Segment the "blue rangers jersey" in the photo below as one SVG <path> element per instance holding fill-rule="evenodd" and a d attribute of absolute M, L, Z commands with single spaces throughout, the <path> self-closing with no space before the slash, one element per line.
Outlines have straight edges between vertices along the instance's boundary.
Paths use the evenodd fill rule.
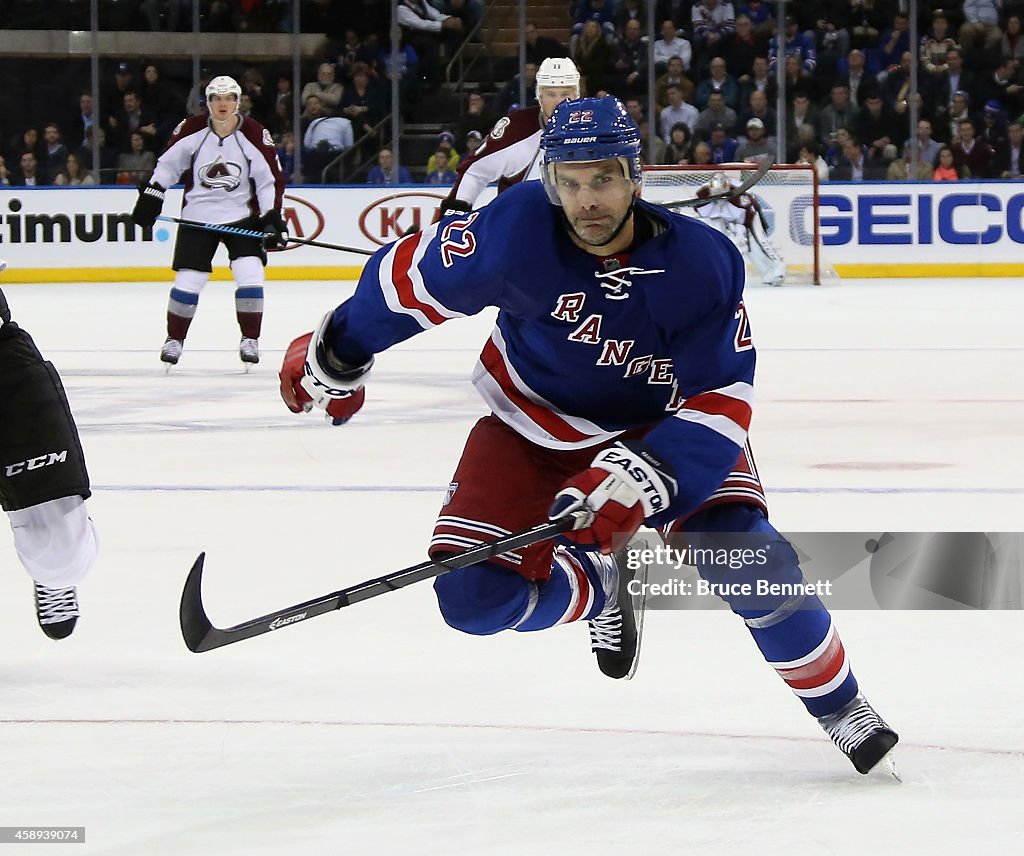
<path fill-rule="evenodd" d="M 481 354 L 472 380 L 486 403 L 499 418 L 529 441 L 553 449 L 572 449 L 605 443 L 626 431 L 647 432 L 643 440 L 655 454 L 675 468 L 681 492 L 671 506 L 648 523 L 658 525 L 697 508 L 728 475 L 746 441 L 751 415 L 755 354 L 742 298 L 745 264 L 727 237 L 703 224 L 641 200 L 636 200 L 637 234 L 646 235 L 627 252 L 607 259 L 592 255 L 572 243 L 560 209 L 550 204 L 540 182 L 523 182 L 478 211 L 448 217 L 377 252 L 366 265 L 354 295 L 335 310 L 324 339 L 341 360 L 358 365 L 392 345 L 451 319 L 472 315 L 491 305 L 499 309 L 496 325 Z"/>

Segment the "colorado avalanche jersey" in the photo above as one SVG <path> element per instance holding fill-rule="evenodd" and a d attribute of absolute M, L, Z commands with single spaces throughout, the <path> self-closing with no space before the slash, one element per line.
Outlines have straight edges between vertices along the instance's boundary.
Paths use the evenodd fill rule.
<path fill-rule="evenodd" d="M 499 418 L 528 440 L 547 448 L 570 449 L 600 444 L 628 431 L 646 431 L 645 442 L 677 470 L 680 496 L 654 523 L 661 524 L 700 505 L 728 475 L 745 443 L 751 415 L 755 355 L 742 299 L 744 272 L 742 257 L 727 238 L 700 222 L 637 199 L 637 216 L 646 218 L 654 235 L 621 255 L 600 259 L 572 243 L 559 210 L 549 203 L 541 183 L 525 181 L 476 212 L 449 217 L 378 251 L 366 265 L 354 295 L 334 311 L 325 339 L 342 361 L 360 364 L 394 344 L 449 320 L 474 314 L 491 305 L 500 308 L 495 328 L 484 346 L 472 380 L 486 403 Z"/>
<path fill-rule="evenodd" d="M 499 181 L 498 193 L 521 180 L 540 179 L 539 165 L 540 141 L 543 129 L 539 104 L 511 111 L 497 122 L 474 154 L 459 165 L 456 181 L 448 197 L 449 201 L 456 199 L 474 205 L 482 190 L 493 181 Z"/>
<path fill-rule="evenodd" d="M 261 216 L 273 209 L 280 209 L 285 185 L 273 140 L 267 130 L 250 118 L 244 116 L 235 132 L 222 139 L 211 128 L 206 116 L 195 116 L 182 121 L 175 129 L 164 152 L 158 160 L 151 180 L 166 188 L 183 181 L 185 186 L 182 218 L 217 224 L 235 223 L 252 215 Z"/>

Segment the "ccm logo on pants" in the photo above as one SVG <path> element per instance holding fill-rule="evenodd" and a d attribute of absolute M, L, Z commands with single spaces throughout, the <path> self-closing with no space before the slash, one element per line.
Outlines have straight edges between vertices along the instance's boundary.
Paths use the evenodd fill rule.
<path fill-rule="evenodd" d="M 21 473 L 60 463 L 66 462 L 68 453 L 66 449 L 60 452 L 52 452 L 31 458 L 25 461 L 10 464 L 5 467 L 5 476 L 12 477 Z"/>

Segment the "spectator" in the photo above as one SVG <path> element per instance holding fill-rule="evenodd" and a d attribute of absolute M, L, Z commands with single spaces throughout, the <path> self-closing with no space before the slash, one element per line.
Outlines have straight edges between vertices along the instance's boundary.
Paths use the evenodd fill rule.
<path fill-rule="evenodd" d="M 869 94 L 865 101 L 865 105 L 858 114 L 855 133 L 869 147 L 868 158 L 880 158 L 885 146 L 893 143 L 902 138 L 895 115 L 883 102 L 880 94 L 876 91 Z"/>
<path fill-rule="evenodd" d="M 341 82 L 345 84 L 351 80 L 354 67 L 358 62 L 368 66 L 373 77 L 384 70 L 377 67 L 376 49 L 362 41 L 358 32 L 355 28 L 349 27 L 345 30 L 343 43 L 337 54 L 337 68 Z"/>
<path fill-rule="evenodd" d="M 651 123 L 646 117 L 642 117 L 637 124 L 640 135 L 641 147 L 641 162 L 645 165 L 656 165 L 663 164 L 667 147 L 663 140 L 657 134 L 651 135 Z"/>
<path fill-rule="evenodd" d="M 817 171 L 819 181 L 825 181 L 829 180 L 829 166 L 822 156 L 819 147 L 815 144 L 806 144 L 801 147 L 798 155 L 797 164 L 804 164 L 813 165 Z"/>
<path fill-rule="evenodd" d="M 727 73 L 725 60 L 721 57 L 713 57 L 709 64 L 711 74 L 697 86 L 695 106 L 699 109 L 706 109 L 709 94 L 714 91 L 722 94 L 724 103 L 734 110 L 738 108 L 738 86 L 733 77 Z"/>
<path fill-rule="evenodd" d="M 134 131 L 141 131 L 146 141 L 147 147 L 153 147 L 157 131 L 155 117 L 143 105 L 136 91 L 130 90 L 124 93 L 122 107 L 108 118 L 109 136 L 112 144 L 120 151 L 128 151 L 130 146 L 130 134 Z"/>
<path fill-rule="evenodd" d="M 699 166 L 713 166 L 711 149 L 708 143 L 704 141 L 699 141 L 694 144 L 692 158 L 692 165 Z"/>
<path fill-rule="evenodd" d="M 1000 102 L 993 100 L 986 103 L 981 118 L 981 126 L 979 132 L 979 138 L 985 141 L 996 151 L 1007 137 L 1007 122 Z"/>
<path fill-rule="evenodd" d="M 994 152 L 991 146 L 983 140 L 977 139 L 974 123 L 969 119 L 964 119 L 959 122 L 959 139 L 950 146 L 952 150 L 955 164 L 961 176 L 967 178 L 983 179 L 992 177 Z"/>
<path fill-rule="evenodd" d="M 903 181 L 912 180 L 925 181 L 932 180 L 935 169 L 934 165 L 921 155 L 918 144 L 916 140 L 908 140 L 904 147 L 902 157 L 894 159 L 888 166 L 886 176 L 887 180 L 896 180 Z M 911 170 L 912 160 L 912 150 L 918 148 L 918 163 L 916 173 L 912 174 Z"/>
<path fill-rule="evenodd" d="M 976 102 L 986 104 L 991 101 L 995 101 L 1012 115 L 1017 115 L 1022 109 L 1021 97 L 1022 86 L 1014 81 L 1018 61 L 1012 55 L 1004 54 L 998 59 L 996 67 L 981 78 L 976 84 L 974 90 Z"/>
<path fill-rule="evenodd" d="M 590 19 L 584 23 L 582 32 L 576 43 L 573 58 L 581 76 L 581 94 L 592 95 L 607 87 L 610 74 L 612 70 L 612 48 L 602 34 L 598 20 Z"/>
<path fill-rule="evenodd" d="M 748 120 L 745 127 L 746 139 L 739 145 L 734 154 L 736 160 L 744 162 L 761 163 L 774 157 L 776 150 L 776 140 L 766 135 L 764 123 L 761 119 L 755 117 Z"/>
<path fill-rule="evenodd" d="M 847 84 L 853 103 L 859 107 L 863 106 L 866 96 L 869 91 L 877 90 L 877 82 L 874 76 L 866 71 L 866 56 L 861 50 L 854 48 L 849 53 L 846 58 L 840 61 L 837 68 L 838 81 Z"/>
<path fill-rule="evenodd" d="M 521 74 L 516 74 L 507 81 L 498 95 L 496 108 L 502 115 L 516 108 L 512 105 L 519 105 L 520 81 Z M 536 75 L 538 66 L 530 62 L 526 62 L 523 67 L 522 77 L 523 81 L 523 87 L 528 103 L 536 85 Z M 494 117 L 488 113 L 488 117 L 492 119 L 490 125 L 483 125 L 479 113 L 474 115 L 473 120 L 474 126 L 480 125 L 477 129 L 487 133 L 493 125 Z M 470 93 L 477 96 L 483 104 L 483 96 L 478 93 Z"/>
<path fill-rule="evenodd" d="M 467 97 L 467 110 L 458 123 L 459 134 L 464 136 L 471 131 L 476 131 L 482 137 L 489 132 L 497 119 L 487 106 L 484 96 L 480 92 L 472 91 Z M 525 90 L 528 95 L 534 92 L 536 81 L 536 68 L 528 63 L 526 78 L 528 82 Z"/>
<path fill-rule="evenodd" d="M 737 32 L 739 31 L 739 24 L 741 16 L 747 18 L 756 36 L 760 39 L 766 40 L 774 34 L 776 26 L 774 14 L 774 2 L 762 2 L 758 0 L 751 0 L 751 2 L 742 2 L 735 5 Z"/>
<path fill-rule="evenodd" d="M 787 118 L 787 127 L 786 136 L 791 145 L 797 139 L 801 126 L 808 125 L 817 128 L 817 113 L 812 105 L 806 92 L 798 91 L 793 96 Z M 795 147 L 791 153 L 794 158 L 797 151 Z"/>
<path fill-rule="evenodd" d="M 970 120 L 969 105 L 969 100 L 966 92 L 958 91 L 954 96 L 952 104 L 945 123 L 944 134 L 940 139 L 950 143 L 959 138 L 959 129 L 961 121 Z"/>
<path fill-rule="evenodd" d="M 371 79 L 369 67 L 363 63 L 356 63 L 352 68 L 352 81 L 345 88 L 337 113 L 352 122 L 355 135 L 359 137 L 369 134 L 376 125 L 382 121 L 387 114 L 387 102 L 386 95 L 379 83 Z"/>
<path fill-rule="evenodd" d="M 633 94 L 637 94 L 646 89 L 644 83 L 647 64 L 647 40 L 643 35 L 640 21 L 634 17 L 626 23 L 624 35 L 616 40 L 616 53 L 613 65 L 614 88 L 621 99 Z"/>
<path fill-rule="evenodd" d="M 401 103 L 407 103 L 417 94 L 420 59 L 419 55 L 412 45 L 403 41 L 397 59 L 397 66 L 393 69 L 394 62 L 391 51 L 382 47 L 377 52 L 377 63 L 382 69 L 382 76 L 389 84 L 395 74 L 399 77 L 399 95 Z M 367 42 L 371 41 L 372 37 L 368 37 Z"/>
<path fill-rule="evenodd" d="M 324 180 L 323 171 L 336 160 L 338 156 L 353 145 L 354 139 L 352 122 L 348 118 L 332 116 L 320 115 L 311 120 L 305 129 L 302 142 L 303 168 L 306 183 L 319 183 Z M 316 96 L 310 96 L 309 105 L 316 101 Z"/>
<path fill-rule="evenodd" d="M 265 124 L 274 111 L 274 97 L 267 91 L 262 72 L 254 67 L 248 67 L 243 72 L 239 80 L 243 95 L 248 97 L 251 105 L 250 114 L 253 119 L 261 124 Z M 325 107 L 329 98 L 324 94 L 325 102 Z M 330 111 L 334 113 L 334 108 L 330 106 Z"/>
<path fill-rule="evenodd" d="M 684 165 L 689 163 L 692 156 L 692 139 L 690 127 L 685 122 L 677 122 L 671 128 L 662 161 L 665 165 Z"/>
<path fill-rule="evenodd" d="M 817 133 L 819 140 L 829 144 L 835 139 L 836 131 L 841 127 L 851 127 L 855 124 L 858 110 L 850 101 L 850 90 L 844 82 L 838 81 L 832 85 L 831 90 L 830 103 L 817 114 Z"/>
<path fill-rule="evenodd" d="M 279 141 L 276 146 L 277 154 L 282 172 L 285 178 L 286 184 L 292 184 L 296 180 L 295 169 L 295 140 L 293 132 L 289 130 L 286 130 L 281 133 Z"/>
<path fill-rule="evenodd" d="M 999 27 L 999 18 L 1003 0 L 965 0 L 963 7 L 964 22 L 959 29 L 959 42 L 963 49 L 969 52 L 981 46 L 984 53 L 990 55 L 997 50 L 1002 38 L 1002 32 Z"/>
<path fill-rule="evenodd" d="M 736 18 L 736 31 L 733 38 L 723 45 L 720 54 L 739 81 L 751 76 L 755 57 L 766 55 L 766 49 L 756 35 L 750 17 L 745 14 L 738 14 Z"/>
<path fill-rule="evenodd" d="M 1022 144 L 1024 144 L 1024 132 L 1020 123 L 1015 121 L 1008 124 L 1006 139 L 996 148 L 994 162 L 994 172 L 998 178 L 1020 180 L 1024 175 L 1022 171 L 1024 164 L 1022 160 Z"/>
<path fill-rule="evenodd" d="M 56 123 L 51 122 L 44 125 L 43 144 L 44 148 L 43 157 L 40 163 L 40 170 L 47 178 L 50 184 L 54 179 L 63 169 L 69 151 L 62 141 L 60 130 Z"/>
<path fill-rule="evenodd" d="M 8 151 L 21 153 L 28 152 L 32 152 L 36 157 L 37 162 L 45 159 L 45 146 L 43 141 L 40 137 L 38 130 L 32 126 L 24 130 L 21 134 L 17 134 L 12 137 L 8 147 Z"/>
<path fill-rule="evenodd" d="M 646 16 L 643 2 L 640 0 L 623 0 L 618 5 L 615 21 L 615 26 L 616 32 L 624 33 L 630 21 L 637 21 L 640 25 L 642 29 L 646 29 Z"/>
<path fill-rule="evenodd" d="M 483 134 L 477 130 L 471 130 L 466 134 L 465 141 L 465 158 L 471 157 L 482 144 L 483 140 Z"/>
<path fill-rule="evenodd" d="M 820 0 L 815 5 L 813 17 L 815 24 L 813 36 L 817 53 L 818 71 L 830 80 L 834 75 L 840 59 L 847 56 L 850 50 L 849 21 L 849 8 L 836 0 Z"/>
<path fill-rule="evenodd" d="M 799 56 L 793 54 L 785 57 L 784 80 L 785 96 L 788 101 L 792 101 L 796 95 L 801 93 L 806 94 L 810 97 L 810 93 L 814 90 L 814 79 L 811 74 L 801 67 Z"/>
<path fill-rule="evenodd" d="M 529 22 L 525 26 L 526 62 L 531 63 L 537 68 L 545 59 L 553 57 L 568 57 L 569 53 L 563 45 L 555 39 L 539 33 L 536 24 Z"/>
<path fill-rule="evenodd" d="M 902 55 L 911 49 L 909 30 L 909 17 L 907 13 L 902 11 L 897 11 L 894 16 L 892 26 L 883 32 L 878 45 L 881 55 L 882 66 L 888 68 L 899 65 Z"/>
<path fill-rule="evenodd" d="M 737 113 L 726 105 L 721 93 L 712 91 L 709 96 L 708 105 L 700 114 L 696 122 L 692 127 L 696 138 L 703 139 L 709 138 L 715 125 L 722 124 L 727 133 L 731 133 L 738 123 Z"/>
<path fill-rule="evenodd" d="M 933 174 L 933 179 L 937 181 L 955 181 L 961 179 L 961 171 L 956 163 L 953 151 L 949 146 L 944 145 L 940 150 L 938 158 L 938 162 Z"/>
<path fill-rule="evenodd" d="M 38 161 L 34 152 L 27 151 L 21 154 L 19 162 L 20 166 L 19 172 L 13 175 L 10 182 L 12 186 L 46 186 L 49 182 L 46 176 L 38 170 Z"/>
<path fill-rule="evenodd" d="M 956 42 L 949 34 L 949 24 L 945 12 L 940 9 L 933 14 L 931 29 L 921 40 L 920 59 L 920 66 L 932 76 L 936 77 L 944 73 L 947 67 L 947 55 L 949 50 L 955 47 Z"/>
<path fill-rule="evenodd" d="M 57 186 L 72 186 L 95 185 L 95 181 L 91 173 L 84 167 L 80 158 L 75 152 L 69 152 L 65 161 L 63 169 L 53 177 L 53 184 Z"/>
<path fill-rule="evenodd" d="M 377 185 L 408 184 L 412 183 L 411 173 L 404 167 L 398 166 L 398 178 L 396 183 L 393 177 L 393 170 L 394 162 L 392 148 L 385 146 L 380 149 L 378 155 L 378 164 L 369 171 L 366 183 Z"/>
<path fill-rule="evenodd" d="M 936 164 L 941 145 L 932 138 L 933 127 L 931 121 L 927 119 L 918 119 L 916 137 L 913 140 L 909 139 L 904 142 L 904 150 L 912 142 L 917 145 L 920 159 L 926 162 L 933 169 Z"/>
<path fill-rule="evenodd" d="M 463 32 L 468 33 L 474 29 L 481 19 L 483 12 L 483 0 L 433 0 L 433 4 L 441 12 L 457 18 L 461 20 Z"/>
<path fill-rule="evenodd" d="M 768 98 L 763 91 L 754 89 L 749 96 L 749 103 L 747 108 L 739 118 L 744 128 L 750 120 L 756 118 L 762 122 L 766 136 L 775 138 L 777 127 L 775 110 L 769 106 Z"/>
<path fill-rule="evenodd" d="M 400 0 L 397 9 L 397 22 L 401 28 L 403 40 L 414 49 L 419 59 L 421 71 L 428 88 L 434 89 L 440 82 L 441 58 L 441 44 L 447 45 L 457 40 L 463 32 L 463 23 L 460 18 L 440 12 L 424 0 Z"/>
<path fill-rule="evenodd" d="M 137 91 L 133 72 L 131 66 L 128 62 L 120 62 L 116 65 L 112 82 L 103 86 L 101 93 L 101 104 L 107 117 L 122 107 L 124 94 L 129 91 Z"/>
<path fill-rule="evenodd" d="M 850 44 L 852 49 L 873 49 L 878 43 L 882 31 L 887 25 L 883 0 L 845 0 L 849 13 L 849 24 Z M 851 92 L 856 92 L 856 88 L 851 85 Z"/>
<path fill-rule="evenodd" d="M 675 84 L 680 88 L 684 102 L 692 104 L 695 98 L 695 87 L 693 83 L 685 74 L 683 59 L 678 56 L 673 56 L 668 61 L 666 72 L 656 79 L 655 86 L 655 97 L 656 105 L 660 112 L 668 103 L 667 89 L 669 85 Z"/>
<path fill-rule="evenodd" d="M 439 147 L 430 160 L 434 166 L 431 169 L 429 163 L 425 180 L 427 184 L 438 186 L 450 186 L 454 184 L 456 179 L 456 174 L 449 168 L 448 159 L 449 150 Z"/>
<path fill-rule="evenodd" d="M 791 15 L 786 15 L 784 31 L 783 55 L 787 57 L 796 57 L 800 69 L 808 75 L 814 75 L 817 63 L 817 54 L 813 39 L 810 35 L 800 32 L 797 19 Z M 769 62 L 769 72 L 774 71 L 779 56 L 778 41 L 778 35 L 769 42 L 768 58 Z"/>
<path fill-rule="evenodd" d="M 735 32 L 735 18 L 733 4 L 722 0 L 699 0 L 693 4 L 691 15 L 694 52 L 703 59 L 716 54 L 725 45 Z"/>
<path fill-rule="evenodd" d="M 94 170 L 92 149 L 94 132 L 98 135 L 100 162 L 98 167 L 101 184 L 114 182 L 107 180 L 112 178 L 116 170 L 117 159 L 119 154 L 115 148 L 107 145 L 106 133 L 103 127 L 99 125 L 94 125 L 86 130 L 86 137 L 82 146 L 76 151 L 86 169 Z"/>
<path fill-rule="evenodd" d="M 118 183 L 126 183 L 134 185 L 141 183 L 147 183 L 155 167 L 156 159 L 154 152 L 146 149 L 145 140 L 140 131 L 133 131 L 130 136 L 130 151 L 121 153 L 118 158 L 117 167 L 119 171 Z"/>
<path fill-rule="evenodd" d="M 275 87 L 276 89 L 274 96 L 274 107 L 275 111 L 280 103 L 286 99 L 290 106 L 293 102 L 293 97 L 292 80 L 290 74 L 282 73 L 277 75 Z"/>
<path fill-rule="evenodd" d="M 624 100 L 624 105 L 626 110 L 638 127 L 645 117 L 644 110 L 639 97 L 634 96 Z"/>
<path fill-rule="evenodd" d="M 149 63 L 144 67 L 142 84 L 139 88 L 138 93 L 142 102 L 154 117 L 156 128 L 154 139 L 156 145 L 164 144 L 180 119 L 183 108 L 181 100 L 161 78 L 159 69 L 155 64 Z"/>
<path fill-rule="evenodd" d="M 6 165 L 6 161 L 2 154 L 0 154 L 0 186 L 10 186 L 11 182 L 11 174 Z"/>
<path fill-rule="evenodd" d="M 693 105 L 687 103 L 683 100 L 681 87 L 677 84 L 670 84 L 667 89 L 668 105 L 660 112 L 660 124 L 663 140 L 669 144 L 671 128 L 677 123 L 683 123 L 692 129 L 698 120 L 699 112 Z"/>
<path fill-rule="evenodd" d="M 1005 28 L 1001 41 L 1001 54 L 1010 56 L 1019 63 L 1024 57 L 1024 37 L 1022 37 L 1022 24 L 1020 15 L 1012 14 L 1007 17 Z"/>
<path fill-rule="evenodd" d="M 708 143 L 711 149 L 712 161 L 717 164 L 735 162 L 738 145 L 738 141 L 727 133 L 725 125 L 721 123 L 716 123 L 712 127 Z"/>
<path fill-rule="evenodd" d="M 447 161 L 447 167 L 453 171 L 458 168 L 460 161 L 460 155 L 458 151 L 454 149 L 454 136 L 452 132 L 448 130 L 443 130 L 438 136 L 438 140 L 437 151 L 441 151 L 445 152 Z M 427 164 L 427 173 L 434 173 L 437 169 L 437 165 L 435 155 L 431 155 Z"/>
<path fill-rule="evenodd" d="M 842 154 L 830 172 L 830 180 L 845 181 L 861 181 L 868 177 L 865 173 L 867 166 L 866 150 L 855 136 L 851 136 L 843 142 Z"/>
<path fill-rule="evenodd" d="M 766 56 L 759 56 L 754 59 L 751 73 L 748 77 L 742 78 L 738 81 L 740 88 L 740 104 L 749 104 L 751 92 L 755 91 L 763 92 L 770 103 L 774 103 L 777 92 L 777 83 L 776 78 L 768 74 L 768 62 Z"/>
<path fill-rule="evenodd" d="M 85 92 L 78 97 L 78 107 L 69 125 L 69 144 L 76 148 L 84 142 L 87 130 L 95 123 L 94 106 L 92 94 Z"/>
<path fill-rule="evenodd" d="M 613 0 L 576 0 L 573 11 L 573 22 L 571 30 L 570 48 L 575 54 L 575 44 L 582 35 L 586 23 L 592 20 L 596 22 L 603 37 L 611 41 L 615 36 L 615 13 Z"/>
<path fill-rule="evenodd" d="M 301 94 L 301 103 L 306 104 L 311 96 L 317 97 L 325 115 L 333 115 L 339 106 L 343 95 L 343 86 L 335 80 L 335 69 L 332 63 L 322 63 L 317 69 L 317 79 L 306 84 L 303 88 Z"/>
<path fill-rule="evenodd" d="M 677 30 L 672 20 L 667 19 L 662 22 L 661 29 L 661 38 L 655 41 L 653 50 L 656 74 L 663 74 L 668 68 L 668 63 L 671 57 L 676 56 L 681 58 L 684 72 L 689 70 L 692 60 L 692 45 Z"/>
<path fill-rule="evenodd" d="M 969 69 L 964 68 L 962 51 L 955 46 L 947 52 L 947 65 L 945 75 L 941 76 L 936 87 L 935 98 L 939 103 L 952 107 L 953 98 L 958 91 L 966 94 L 970 102 L 972 98 L 976 82 L 976 75 Z"/>

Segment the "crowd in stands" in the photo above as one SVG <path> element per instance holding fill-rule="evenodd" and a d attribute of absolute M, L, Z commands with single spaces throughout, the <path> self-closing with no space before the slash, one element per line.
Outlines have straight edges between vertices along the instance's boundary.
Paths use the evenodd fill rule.
<path fill-rule="evenodd" d="M 519 104 L 521 81 L 531 101 L 537 65 L 549 56 L 570 56 L 580 70 L 584 94 L 613 93 L 622 99 L 642 130 L 647 163 L 708 164 L 774 158 L 777 147 L 777 66 L 782 63 L 784 75 L 786 162 L 815 164 L 823 180 L 1020 178 L 1024 83 L 1024 0 L 919 0 L 918 43 L 911 44 L 908 4 L 899 0 L 828 0 L 787 3 L 787 19 L 777 23 L 775 2 L 699 0 L 566 0 L 565 28 L 557 38 L 526 25 L 527 62 L 522 74 L 461 94 L 461 116 L 446 124 L 423 163 L 404 162 L 402 177 L 434 185 L 451 185 L 460 159 L 472 153 L 500 116 Z M 157 156 L 179 120 L 203 110 L 203 87 L 212 74 L 234 73 L 243 88 L 240 111 L 264 124 L 274 136 L 284 169 L 293 182 L 354 180 L 391 183 L 393 158 L 385 121 L 391 110 L 392 77 L 397 77 L 402 117 L 407 121 L 420 99 L 440 89 L 443 61 L 473 32 L 485 9 L 482 0 L 400 0 L 398 21 L 403 36 L 397 64 L 391 54 L 386 20 L 351 13 L 352 3 L 313 0 L 310 20 L 303 3 L 303 25 L 323 26 L 327 48 L 299 82 L 293 81 L 290 63 L 204 69 L 200 87 L 189 89 L 187 76 L 165 80 L 160 63 L 127 60 L 114 64 L 102 82 L 101 115 L 96 116 L 89 91 L 75 92 L 40 126 L 12 126 L 7 116 L 0 136 L 0 185 L 92 184 L 93 135 L 100 140 L 101 181 L 131 184 L 147 179 Z M 269 0 L 203 0 L 207 28 L 288 30 L 290 5 Z M 144 29 L 189 29 L 190 2 L 142 0 L 136 25 Z M 654 3 L 657 35 L 653 45 L 655 114 L 647 116 L 647 4 Z M 917 124 L 910 128 L 910 66 L 918 58 Z M 296 96 L 301 116 L 298 137 L 292 132 Z M 302 175 L 295 175 L 296 148 L 301 149 Z"/>

